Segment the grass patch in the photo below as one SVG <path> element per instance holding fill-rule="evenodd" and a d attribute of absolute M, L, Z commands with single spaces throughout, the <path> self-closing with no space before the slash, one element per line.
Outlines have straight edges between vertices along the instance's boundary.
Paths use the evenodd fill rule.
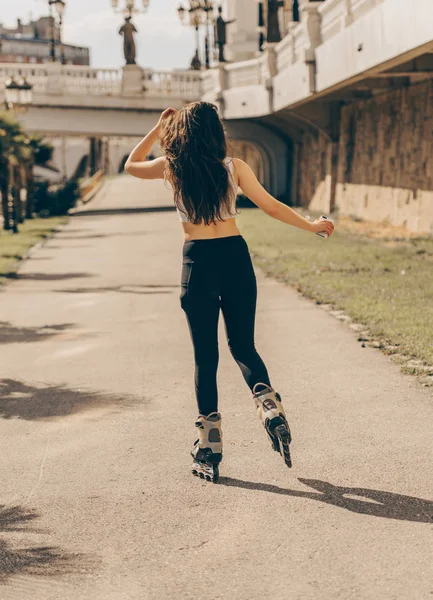
<path fill-rule="evenodd" d="M 11 277 L 17 270 L 19 261 L 23 259 L 30 248 L 38 242 L 48 237 L 50 237 L 59 225 L 67 222 L 68 217 L 53 217 L 51 218 L 37 218 L 25 221 L 24 223 L 19 225 L 19 233 L 15 234 L 2 230 L 0 233 L 0 284 L 5 280 L 4 278 Z"/>
<path fill-rule="evenodd" d="M 370 234 L 367 226 L 363 230 L 350 224 L 347 219 L 334 219 L 336 230 L 329 240 L 289 226 L 268 217 L 258 210 L 244 208 L 239 218 L 239 226 L 248 243 L 256 264 L 267 274 L 294 286 L 305 295 L 321 303 L 331 304 L 337 309 L 344 310 L 355 322 L 365 325 L 373 335 L 388 344 L 397 346 L 399 352 L 433 365 L 433 239 L 425 237 L 380 237 L 376 234 Z"/>

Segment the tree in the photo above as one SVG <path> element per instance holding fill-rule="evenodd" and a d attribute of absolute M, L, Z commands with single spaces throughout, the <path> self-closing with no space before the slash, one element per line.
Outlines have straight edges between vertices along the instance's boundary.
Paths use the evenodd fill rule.
<path fill-rule="evenodd" d="M 34 196 L 34 181 L 33 168 L 35 164 L 44 165 L 52 159 L 53 147 L 41 137 L 37 135 L 28 136 L 21 126 L 10 113 L 0 113 L 0 192 L 2 200 L 2 209 L 4 221 L 4 229 L 18 231 L 17 224 L 23 222 L 25 218 L 33 218 Z M 21 195 L 24 188 L 26 192 L 26 206 L 24 211 Z"/>
<path fill-rule="evenodd" d="M 13 116 L 7 113 L 0 114 L 0 190 L 2 198 L 2 207 L 4 222 L 4 229 L 8 230 L 12 229 L 14 233 L 18 231 L 17 223 L 23 221 L 21 197 L 21 190 L 23 183 L 23 176 L 22 165 L 30 159 L 32 151 L 29 146 L 30 142 L 23 129 Z"/>
<path fill-rule="evenodd" d="M 34 134 L 30 136 L 30 147 L 32 150 L 31 159 L 25 163 L 25 167 L 27 184 L 26 215 L 27 220 L 33 218 L 34 208 L 34 203 L 35 185 L 33 171 L 34 165 L 44 166 L 51 161 L 53 154 L 53 146 L 39 135 Z"/>

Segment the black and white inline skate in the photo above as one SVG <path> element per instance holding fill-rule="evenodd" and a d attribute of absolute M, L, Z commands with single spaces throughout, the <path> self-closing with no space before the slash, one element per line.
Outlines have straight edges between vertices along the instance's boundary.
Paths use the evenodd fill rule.
<path fill-rule="evenodd" d="M 193 459 L 193 463 L 191 468 L 192 474 L 203 479 L 217 483 L 219 476 L 219 464 L 222 459 L 222 445 L 221 414 L 213 412 L 207 416 L 199 415 L 195 425 L 198 430 L 199 438 L 195 443 L 191 452 Z"/>
<path fill-rule="evenodd" d="M 258 415 L 267 433 L 273 448 L 276 452 L 279 452 L 284 459 L 286 465 L 290 468 L 292 465 L 289 446 L 292 440 L 290 430 L 282 404 L 280 395 L 272 388 L 266 384 L 258 383 L 253 387 L 253 395 Z"/>

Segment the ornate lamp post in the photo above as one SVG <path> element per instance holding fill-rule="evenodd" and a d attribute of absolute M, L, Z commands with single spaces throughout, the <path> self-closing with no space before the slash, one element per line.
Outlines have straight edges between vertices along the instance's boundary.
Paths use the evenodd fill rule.
<path fill-rule="evenodd" d="M 142 7 L 135 7 L 135 0 L 125 0 L 125 4 L 124 8 L 119 8 L 119 0 L 112 0 L 112 7 L 116 12 L 124 14 L 127 17 L 131 17 L 135 14 L 145 13 L 148 9 L 150 0 L 141 0 Z"/>
<path fill-rule="evenodd" d="M 205 57 L 206 69 L 209 69 L 211 65 L 211 48 L 213 47 L 211 30 L 213 30 L 215 18 L 215 12 L 216 6 L 214 0 L 204 0 L 203 9 L 205 13 L 206 28 L 205 47 Z"/>
<path fill-rule="evenodd" d="M 50 11 L 51 23 L 51 61 L 55 62 L 56 58 L 55 53 L 55 19 L 53 13 L 52 7 L 54 6 L 56 10 L 58 18 L 59 24 L 59 33 L 61 53 L 60 60 L 62 64 L 65 64 L 65 57 L 63 39 L 62 33 L 63 17 L 64 12 L 66 4 L 64 0 L 48 0 L 49 7 Z"/>
<path fill-rule="evenodd" d="M 200 37 L 199 30 L 202 25 L 206 26 L 205 51 L 205 62 L 206 68 L 210 68 L 210 46 L 211 46 L 209 29 L 212 22 L 215 6 L 213 0 L 189 0 L 189 7 L 187 8 L 180 4 L 177 11 L 181 23 L 185 25 L 194 27 L 196 34 L 196 53 L 192 63 L 197 70 L 203 66 L 200 60 Z"/>

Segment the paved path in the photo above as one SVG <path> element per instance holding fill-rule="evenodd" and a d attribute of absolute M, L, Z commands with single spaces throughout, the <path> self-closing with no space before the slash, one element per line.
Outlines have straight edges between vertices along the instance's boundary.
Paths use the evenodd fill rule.
<path fill-rule="evenodd" d="M 433 511 L 431 431 L 433 422 L 431 397 L 378 351 L 360 347 L 351 331 L 328 314 L 282 285 L 260 277 L 257 344 L 289 412 L 294 436 L 293 453 L 295 466 L 290 472 L 271 449 L 256 417 L 250 395 L 223 342 L 221 346 L 220 383 L 225 445 L 221 485 L 206 484 L 189 475 L 189 450 L 194 437 L 195 406 L 192 390 L 192 354 L 186 324 L 178 303 L 181 232 L 175 213 L 157 211 L 117 214 L 115 208 L 159 206 L 170 201 L 162 184 L 138 182 L 124 175 L 110 182 L 89 210 L 110 210 L 106 213 L 75 217 L 24 264 L 19 277 L 1 292 L 0 362 L 3 380 L 0 395 L 0 597 L 4 600 L 146 600 L 151 599 L 298 600 L 423 600 L 432 597 L 432 533 Z"/>

